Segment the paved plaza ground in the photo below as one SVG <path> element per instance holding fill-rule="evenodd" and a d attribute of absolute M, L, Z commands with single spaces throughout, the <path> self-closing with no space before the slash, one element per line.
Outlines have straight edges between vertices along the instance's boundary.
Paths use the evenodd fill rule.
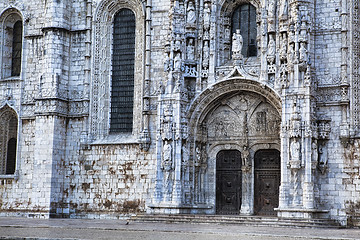
<path fill-rule="evenodd" d="M 124 220 L 110 220 L 68 219 L 40 219 L 18 218 L 0 218 L 0 239 L 127 239 L 125 240 L 140 239 L 173 240 L 180 240 L 184 239 L 189 240 L 195 239 L 204 240 L 214 240 L 219 239 L 234 240 L 245 239 L 252 240 L 259 239 L 263 240 L 288 239 L 360 239 L 360 229 L 315 228 L 272 227 L 249 226 L 245 225 L 205 224 L 199 224 L 183 223 L 179 224 L 161 223 L 146 223 L 130 222 L 129 224 Z"/>

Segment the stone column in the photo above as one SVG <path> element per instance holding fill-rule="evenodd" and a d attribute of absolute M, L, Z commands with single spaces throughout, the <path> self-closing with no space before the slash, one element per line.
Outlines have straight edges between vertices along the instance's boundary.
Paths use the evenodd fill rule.
<path fill-rule="evenodd" d="M 70 36 L 68 19 L 70 18 L 68 9 L 71 5 L 66 1 L 49 0 L 45 12 L 46 25 L 42 28 L 44 45 L 43 73 L 39 81 L 39 90 L 38 95 L 35 100 L 36 129 L 35 136 L 36 141 L 35 150 L 34 177 L 38 180 L 34 182 L 33 195 L 33 201 L 38 200 L 38 205 L 44 209 L 50 211 L 50 215 L 57 216 L 63 216 L 63 214 L 68 214 L 68 210 L 64 209 L 62 204 L 63 184 L 63 168 L 66 157 L 66 133 L 67 121 L 65 116 L 68 114 L 67 89 L 68 84 L 69 56 Z"/>
<path fill-rule="evenodd" d="M 284 89 L 283 88 L 282 109 L 282 119 L 280 136 L 281 140 L 281 182 L 279 192 L 279 209 L 284 209 L 288 208 L 289 204 L 289 198 L 288 194 L 289 190 L 289 178 L 290 178 L 287 165 L 288 165 L 289 159 L 289 139 L 287 125 L 287 118 L 286 107 L 288 104 L 286 101 L 285 94 L 286 90 Z"/>

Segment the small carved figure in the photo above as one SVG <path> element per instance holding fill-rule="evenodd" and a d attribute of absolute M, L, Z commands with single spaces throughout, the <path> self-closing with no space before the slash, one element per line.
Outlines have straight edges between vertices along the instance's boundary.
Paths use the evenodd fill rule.
<path fill-rule="evenodd" d="M 289 47 L 288 57 L 288 61 L 290 64 L 294 63 L 294 54 L 295 56 L 294 48 L 293 44 L 290 44 Z"/>
<path fill-rule="evenodd" d="M 187 46 L 187 59 L 190 60 L 194 60 L 194 54 L 195 50 L 193 40 L 194 39 L 190 38 Z"/>
<path fill-rule="evenodd" d="M 315 165 L 318 161 L 318 149 L 317 144 L 314 140 L 312 143 L 312 163 L 315 163 Z M 314 164 L 313 165 L 314 167 Z"/>
<path fill-rule="evenodd" d="M 268 16 L 269 18 L 273 18 L 275 15 L 275 11 L 276 5 L 275 0 L 269 0 L 268 5 Z"/>
<path fill-rule="evenodd" d="M 164 63 L 164 71 L 166 72 L 171 71 L 173 66 L 172 65 L 172 61 L 171 61 L 168 53 L 166 53 L 166 57 Z"/>
<path fill-rule="evenodd" d="M 181 49 L 181 40 L 180 42 L 181 39 L 179 35 L 177 33 L 175 40 L 174 47 L 174 51 L 180 51 Z"/>
<path fill-rule="evenodd" d="M 327 156 L 327 150 L 324 146 L 320 146 L 319 149 L 319 155 L 320 153 L 319 161 L 319 165 L 322 166 L 326 166 L 328 161 Z"/>
<path fill-rule="evenodd" d="M 196 21 L 196 16 L 195 9 L 193 1 L 191 1 L 188 3 L 187 14 L 187 23 L 191 25 L 195 23 Z"/>
<path fill-rule="evenodd" d="M 172 170 L 172 148 L 171 143 L 170 145 L 168 141 L 165 141 L 163 149 L 163 154 L 162 169 L 166 171 L 168 171 Z"/>
<path fill-rule="evenodd" d="M 328 166 L 327 165 L 328 163 L 327 150 L 324 145 L 320 145 L 319 148 L 319 155 L 318 166 L 318 170 L 322 173 L 320 174 L 325 174 L 326 171 Z"/>
<path fill-rule="evenodd" d="M 241 58 L 242 55 L 241 54 L 243 46 L 243 39 L 240 33 L 240 29 L 237 29 L 235 34 L 233 34 L 232 47 L 233 58 Z"/>
<path fill-rule="evenodd" d="M 294 161 L 295 162 L 300 160 L 300 143 L 296 140 L 294 140 L 290 145 L 290 151 L 291 157 L 291 161 Z"/>
<path fill-rule="evenodd" d="M 203 52 L 203 65 L 204 67 L 208 67 L 209 63 L 209 46 L 208 41 L 204 41 Z"/>
<path fill-rule="evenodd" d="M 285 18 L 288 14 L 288 1 L 286 0 L 282 0 L 280 5 L 280 9 L 279 12 L 281 18 Z"/>
<path fill-rule="evenodd" d="M 305 43 L 303 42 L 300 43 L 299 56 L 299 61 L 302 62 L 306 62 L 307 60 L 307 50 L 305 46 Z"/>
<path fill-rule="evenodd" d="M 203 16 L 204 21 L 204 25 L 207 30 L 210 26 L 210 15 L 211 11 L 208 3 L 205 3 L 204 8 L 204 18 Z"/>
<path fill-rule="evenodd" d="M 181 69 L 181 60 L 180 53 L 178 53 L 175 55 L 174 62 L 174 70 L 176 71 L 180 71 Z"/>
<path fill-rule="evenodd" d="M 188 148 L 184 145 L 182 148 L 182 163 L 183 167 L 187 167 L 189 162 L 189 154 L 190 156 Z"/>
<path fill-rule="evenodd" d="M 242 165 L 247 167 L 250 166 L 251 166 L 250 157 L 250 153 L 248 148 L 245 144 L 243 147 L 242 157 L 243 155 L 242 161 Z"/>
<path fill-rule="evenodd" d="M 283 37 L 281 42 L 280 55 L 280 59 L 282 60 L 286 60 L 287 54 L 287 40 L 286 35 L 284 32 Z"/>
<path fill-rule="evenodd" d="M 272 64 L 273 64 L 275 60 L 275 56 L 276 46 L 275 41 L 272 35 L 270 35 L 270 37 L 268 45 L 267 56 L 267 60 Z"/>

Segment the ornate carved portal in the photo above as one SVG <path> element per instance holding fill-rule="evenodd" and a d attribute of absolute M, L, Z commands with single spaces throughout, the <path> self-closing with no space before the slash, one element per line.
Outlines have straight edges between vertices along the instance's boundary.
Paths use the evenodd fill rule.
<path fill-rule="evenodd" d="M 214 186 L 214 193 L 209 192 L 209 200 L 214 200 L 215 205 L 214 212 L 218 214 L 243 214 L 274 215 L 274 208 L 278 207 L 280 175 L 280 138 L 279 133 L 280 121 L 280 115 L 273 105 L 268 102 L 266 98 L 256 93 L 248 91 L 236 91 L 222 96 L 215 100 L 212 107 L 207 107 L 205 111 L 206 116 L 201 123 L 202 131 L 197 131 L 197 142 L 203 143 L 209 164 L 206 178 L 209 182 L 207 186 Z"/>

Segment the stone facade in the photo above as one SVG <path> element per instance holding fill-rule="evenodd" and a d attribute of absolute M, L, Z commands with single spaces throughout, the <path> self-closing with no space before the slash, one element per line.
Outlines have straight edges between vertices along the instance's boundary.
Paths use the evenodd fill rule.
<path fill-rule="evenodd" d="M 44 1 L 0 0 L 0 117 L 0 216 L 118 218 L 141 212 L 162 213 L 273 215 L 286 218 L 332 218 L 343 225 L 360 225 L 360 63 L 359 2 L 355 0 L 167 0 L 50 0 Z M 113 55 L 113 24 L 115 15 L 125 7 L 135 15 L 133 126 L 129 133 L 110 133 Z M 16 60 L 15 22 L 22 23 L 21 61 Z M 12 155 L 16 156 L 15 169 L 10 168 Z M 22 68 L 19 74 L 14 73 L 14 65 Z"/>

